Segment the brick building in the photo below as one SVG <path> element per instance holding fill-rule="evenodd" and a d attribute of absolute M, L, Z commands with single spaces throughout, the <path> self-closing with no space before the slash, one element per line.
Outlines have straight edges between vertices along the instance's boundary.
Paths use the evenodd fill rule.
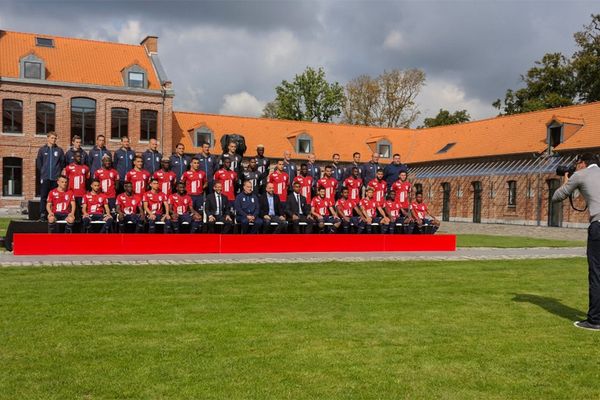
<path fill-rule="evenodd" d="M 163 154 L 170 154 L 175 144 L 182 141 L 188 154 L 196 154 L 202 141 L 211 142 L 213 154 L 221 154 L 220 140 L 226 134 L 244 135 L 248 149 L 246 156 L 253 155 L 257 144 L 265 144 L 267 157 L 280 158 L 284 151 L 290 151 L 294 160 L 302 161 L 312 152 L 320 164 L 329 162 L 333 153 L 340 153 L 343 162 L 349 163 L 355 150 L 361 153 L 363 162 L 368 161 L 372 152 L 381 154 L 380 164 L 386 165 L 397 152 L 411 168 L 411 180 L 424 194 L 434 213 L 449 221 L 493 222 L 574 227 L 586 225 L 587 213 L 574 212 L 567 203 L 553 206 L 549 200 L 560 182 L 553 172 L 558 164 L 570 162 L 575 154 L 584 150 L 598 153 L 600 149 L 600 103 L 573 106 L 427 129 L 398 129 L 276 120 L 173 111 L 172 104 L 174 93 L 157 56 L 157 37 L 146 37 L 139 46 L 0 31 L 0 95 L 3 123 L 0 133 L 0 155 L 2 159 L 0 207 L 18 206 L 21 202 L 35 197 L 35 156 L 38 148 L 46 142 L 45 132 L 52 127 L 59 135 L 59 145 L 67 150 L 72 134 L 83 136 L 87 145 L 92 144 L 95 135 L 102 133 L 108 137 L 111 151 L 118 147 L 119 136 L 127 132 L 136 151 L 144 151 L 149 137 L 157 137 Z M 582 208 L 581 199 L 575 198 L 576 207 Z"/>

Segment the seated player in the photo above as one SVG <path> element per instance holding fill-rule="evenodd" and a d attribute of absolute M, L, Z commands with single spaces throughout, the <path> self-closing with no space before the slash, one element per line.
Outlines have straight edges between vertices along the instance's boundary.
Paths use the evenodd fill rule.
<path fill-rule="evenodd" d="M 243 185 L 243 190 L 235 199 L 234 207 L 236 214 L 236 222 L 241 223 L 241 233 L 248 233 L 256 234 L 262 227 L 263 221 L 259 216 L 259 211 L 260 211 L 257 197 L 253 194 L 251 182 L 245 182 Z"/>
<path fill-rule="evenodd" d="M 412 216 L 416 224 L 414 233 L 435 233 L 439 229 L 440 223 L 433 215 L 431 215 L 426 204 L 423 201 L 423 195 L 421 191 L 416 193 L 415 201 L 411 205 L 411 210 Z M 425 226 L 429 226 L 431 227 L 429 232 L 424 232 L 422 228 Z"/>
<path fill-rule="evenodd" d="M 142 199 L 144 212 L 148 221 L 149 233 L 156 233 L 156 222 L 164 222 L 164 226 L 163 233 L 169 233 L 171 227 L 169 211 L 169 207 L 167 201 L 168 200 L 166 195 L 158 190 L 158 180 L 153 177 L 150 181 L 150 190 L 145 193 L 144 194 Z"/>
<path fill-rule="evenodd" d="M 349 199 L 349 189 L 345 187 L 341 189 L 340 197 L 336 203 L 336 208 L 338 216 L 339 216 L 344 233 L 349 233 L 352 226 L 354 226 L 357 231 L 360 224 L 360 218 L 355 215 L 360 215 L 356 204 L 353 200 Z"/>
<path fill-rule="evenodd" d="M 126 233 L 126 224 L 131 223 L 135 225 L 135 233 L 142 233 L 144 226 L 144 217 L 142 205 L 142 197 L 133 193 L 133 186 L 131 182 L 124 182 L 124 192 L 117 196 L 116 203 L 117 222 L 120 233 Z"/>
<path fill-rule="evenodd" d="M 81 205 L 83 196 L 86 194 L 86 186 L 87 182 L 90 178 L 90 171 L 87 165 L 82 164 L 82 155 L 80 151 L 74 151 L 72 154 L 73 162 L 65 167 L 63 170 L 63 175 L 67 177 L 69 181 L 69 188 L 75 197 L 76 207 L 75 211 L 76 219 L 81 218 Z"/>
<path fill-rule="evenodd" d="M 319 228 L 323 231 L 326 223 L 334 224 L 328 228 L 329 233 L 334 233 L 341 224 L 340 219 L 336 217 L 337 213 L 333 206 L 333 201 L 328 200 L 325 196 L 326 194 L 326 189 L 322 185 L 317 191 L 317 196 L 311 201 L 311 213 L 315 219 Z"/>
<path fill-rule="evenodd" d="M 293 228 L 293 233 L 297 234 L 300 233 L 300 223 L 306 223 L 306 233 L 311 233 L 314 225 L 315 221 L 311 214 L 311 206 L 307 202 L 306 198 L 301 193 L 301 187 L 299 182 L 296 182 L 292 185 L 293 191 L 287 198 L 285 209 L 287 217 Z"/>
<path fill-rule="evenodd" d="M 348 188 L 349 192 L 348 198 L 357 204 L 361 201 L 361 194 L 363 183 L 362 179 L 360 177 L 360 171 L 358 167 L 352 167 L 350 176 L 344 180 L 344 187 Z"/>
<path fill-rule="evenodd" d="M 100 233 L 109 233 L 111 230 L 113 221 L 107 199 L 106 195 L 100 191 L 100 182 L 95 178 L 91 183 L 91 190 L 84 196 L 82 204 L 82 213 L 83 229 L 85 233 L 89 233 L 90 227 L 92 221 L 101 221 L 103 222 Z"/>
<path fill-rule="evenodd" d="M 223 167 L 214 173 L 214 183 L 220 182 L 222 186 L 222 192 L 227 198 L 231 202 L 235 201 L 236 195 L 236 187 L 238 179 L 237 173 L 231 169 L 231 158 L 228 157 L 223 159 Z"/>
<path fill-rule="evenodd" d="M 312 192 L 314 185 L 314 181 L 312 176 L 308 175 L 308 167 L 306 163 L 302 163 L 300 167 L 300 173 L 294 179 L 293 183 L 299 182 L 301 189 L 300 193 L 306 198 L 306 203 L 310 204 L 312 200 Z"/>
<path fill-rule="evenodd" d="M 374 189 L 370 185 L 365 192 L 365 197 L 360 201 L 359 205 L 361 213 L 361 223 L 359 226 L 358 233 L 362 233 L 365 228 L 367 233 L 372 233 L 372 224 L 379 224 L 381 233 L 387 233 L 387 229 L 389 224 L 389 219 L 385 217 L 385 213 L 382 208 L 374 199 Z"/>
<path fill-rule="evenodd" d="M 118 187 L 119 177 L 118 171 L 112 167 L 112 160 L 110 154 L 105 154 L 102 158 L 102 167 L 95 171 L 93 178 L 99 180 L 102 193 L 106 196 L 110 210 L 114 210 L 116 202 L 116 188 Z"/>
<path fill-rule="evenodd" d="M 222 184 L 219 182 L 215 182 L 213 186 L 213 192 L 206 196 L 205 207 L 204 211 L 207 217 L 208 233 L 215 233 L 215 224 L 218 222 L 223 224 L 222 234 L 228 234 L 231 230 L 233 221 L 231 214 L 231 207 L 228 199 L 222 192 Z"/>
<path fill-rule="evenodd" d="M 158 180 L 159 184 L 160 191 L 168 196 L 172 194 L 174 189 L 177 176 L 171 169 L 170 163 L 170 159 L 167 157 L 163 157 L 160 162 L 161 168 L 154 172 L 153 177 Z"/>
<path fill-rule="evenodd" d="M 203 210 L 204 206 L 204 192 L 208 184 L 205 172 L 200 169 L 200 163 L 198 158 L 194 157 L 191 161 L 189 170 L 184 172 L 181 178 L 181 182 L 185 184 L 185 190 L 192 200 L 193 204 L 192 205 L 193 209 L 199 211 Z"/>
<path fill-rule="evenodd" d="M 135 155 L 133 162 L 134 168 L 127 172 L 125 178 L 125 182 L 131 182 L 133 186 L 133 192 L 138 195 L 143 195 L 146 191 L 151 174 L 147 171 L 142 168 L 143 164 L 143 157 L 140 155 Z"/>
<path fill-rule="evenodd" d="M 48 233 L 56 233 L 57 229 L 56 221 L 66 221 L 65 233 L 71 233 L 75 219 L 75 209 L 76 205 L 74 196 L 72 191 L 68 190 L 68 181 L 66 176 L 62 175 L 57 179 L 57 188 L 51 190 L 47 198 L 46 209 L 48 217 Z"/>
<path fill-rule="evenodd" d="M 271 183 L 267 183 L 265 190 L 266 192 L 259 197 L 260 212 L 259 215 L 262 216 L 264 222 L 263 229 L 263 233 L 269 233 L 272 231 L 271 227 L 271 223 L 278 223 L 274 230 L 274 233 L 279 234 L 286 231 L 288 224 L 285 215 L 283 204 L 279 198 L 274 192 L 274 185 Z"/>
<path fill-rule="evenodd" d="M 405 220 L 405 217 L 402 211 L 400 203 L 396 201 L 396 195 L 394 191 L 390 190 L 387 194 L 386 200 L 383 207 L 386 214 L 389 220 L 388 233 L 396 233 L 396 224 L 403 224 Z"/>
<path fill-rule="evenodd" d="M 190 233 L 197 233 L 202 222 L 202 216 L 194 207 L 194 202 L 191 196 L 188 195 L 186 191 L 186 185 L 182 182 L 178 182 L 176 186 L 176 193 L 170 195 L 168 199 L 168 203 L 170 207 L 171 217 L 171 225 L 175 233 L 179 233 L 181 231 L 182 225 L 185 221 L 190 227 Z"/>

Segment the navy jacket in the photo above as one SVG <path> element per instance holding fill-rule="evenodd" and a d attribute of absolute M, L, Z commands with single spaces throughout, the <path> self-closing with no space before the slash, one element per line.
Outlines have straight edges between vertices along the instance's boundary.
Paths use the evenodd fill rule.
<path fill-rule="evenodd" d="M 408 167 L 403 163 L 397 164 L 391 163 L 384 168 L 384 179 L 386 182 L 389 189 L 394 182 L 398 179 L 400 172 L 408 172 Z"/>
<path fill-rule="evenodd" d="M 332 176 L 338 183 L 338 189 L 340 189 L 343 183 L 345 171 L 343 167 L 338 164 L 332 163 L 333 171 Z"/>
<path fill-rule="evenodd" d="M 99 148 L 95 145 L 89 153 L 88 160 L 88 165 L 90 168 L 90 176 L 93 177 L 96 170 L 100 169 L 102 166 L 102 157 L 107 153 L 112 159 L 112 155 L 110 151 L 105 147 Z"/>
<path fill-rule="evenodd" d="M 133 167 L 133 160 L 135 156 L 135 152 L 131 148 L 129 149 L 120 148 L 115 151 L 113 162 L 113 166 L 119 174 L 120 181 L 123 182 L 125 181 L 125 176 Z"/>
<path fill-rule="evenodd" d="M 258 217 L 259 213 L 259 202 L 257 197 L 253 194 L 247 194 L 243 192 L 238 194 L 235 200 L 234 207 L 237 216 L 246 216 L 250 215 Z"/>
<path fill-rule="evenodd" d="M 215 172 L 219 169 L 219 163 L 217 157 L 211 154 L 206 156 L 201 153 L 194 156 L 199 159 L 200 163 L 199 169 L 205 172 L 207 176 L 208 186 L 211 191 L 214 181 L 214 176 Z"/>
<path fill-rule="evenodd" d="M 352 164 L 345 168 L 344 173 L 344 180 L 351 176 L 352 176 L 352 169 L 355 167 L 357 167 L 359 171 L 359 177 L 363 178 L 362 177 L 364 168 L 364 165 L 360 163 L 356 164 L 353 162 Z"/>
<path fill-rule="evenodd" d="M 370 161 L 369 162 L 363 165 L 362 176 L 363 182 L 366 186 L 371 180 L 375 179 L 377 171 L 380 167 L 379 163 L 374 163 Z"/>
<path fill-rule="evenodd" d="M 190 157 L 185 155 L 181 156 L 174 153 L 170 158 L 171 170 L 175 173 L 177 177 L 178 182 L 181 178 L 182 174 L 187 170 L 190 164 Z"/>
<path fill-rule="evenodd" d="M 260 174 L 261 174 L 260 178 L 260 182 L 259 184 L 261 188 L 265 186 L 266 186 L 267 181 L 269 173 L 270 164 L 270 160 L 268 158 L 264 157 L 259 157 L 258 155 L 255 157 L 257 161 L 257 169 Z"/>
<path fill-rule="evenodd" d="M 284 160 L 284 170 L 288 175 L 289 177 L 290 187 L 289 191 L 291 191 L 292 183 L 297 175 L 297 167 L 293 162 L 287 163 Z"/>
<path fill-rule="evenodd" d="M 74 159 L 75 149 L 71 147 L 65 154 L 65 162 L 67 166 L 75 161 Z M 82 148 L 80 148 L 79 151 L 81 155 L 82 164 L 87 165 L 89 165 L 89 157 L 87 152 Z"/>
<path fill-rule="evenodd" d="M 321 168 L 317 165 L 313 163 L 307 163 L 308 173 L 308 175 L 313 177 L 313 188 L 315 188 L 316 190 L 317 182 L 321 177 Z M 291 179 L 290 183 L 293 181 Z"/>
<path fill-rule="evenodd" d="M 142 154 L 143 160 L 143 169 L 148 171 L 152 176 L 156 170 L 160 169 L 160 162 L 162 158 L 162 153 L 148 149 Z"/>
<path fill-rule="evenodd" d="M 46 144 L 39 149 L 36 159 L 36 168 L 39 172 L 41 181 L 49 180 L 56 181 L 65 165 L 65 157 L 62 148 L 55 145 L 51 147 Z"/>

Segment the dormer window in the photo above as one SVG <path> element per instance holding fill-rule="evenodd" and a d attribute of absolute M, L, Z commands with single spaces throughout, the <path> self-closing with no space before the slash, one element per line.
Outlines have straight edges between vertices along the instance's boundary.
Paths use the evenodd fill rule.
<path fill-rule="evenodd" d="M 392 151 L 392 147 L 390 142 L 386 140 L 380 140 L 377 144 L 377 153 L 379 154 L 381 158 L 391 158 Z"/>
<path fill-rule="evenodd" d="M 134 64 L 122 70 L 125 86 L 132 88 L 148 88 L 148 83 L 147 72 L 143 68 L 136 64 Z"/>
<path fill-rule="evenodd" d="M 307 134 L 303 134 L 299 136 L 298 136 L 297 140 L 296 153 L 303 154 L 309 154 L 313 152 L 312 138 L 308 135 Z"/>
<path fill-rule="evenodd" d="M 208 143 L 212 148 L 214 144 L 213 136 L 213 132 L 209 129 L 206 127 L 202 127 L 195 130 L 194 141 L 195 148 L 196 147 L 201 147 L 204 143 Z"/>
<path fill-rule="evenodd" d="M 43 47 L 48 47 L 53 48 L 54 46 L 54 40 L 51 38 L 47 38 L 37 37 L 35 38 L 36 42 L 36 46 Z"/>
<path fill-rule="evenodd" d="M 442 154 L 447 153 L 450 149 L 456 145 L 456 144 L 454 141 L 453 143 L 449 143 L 447 144 L 442 148 L 435 153 L 437 154 Z"/>
<path fill-rule="evenodd" d="M 129 76 L 128 80 L 129 84 L 130 87 L 143 88 L 144 86 L 144 73 L 136 72 L 129 72 Z"/>
<path fill-rule="evenodd" d="M 562 136 L 563 130 L 563 125 L 555 124 L 548 126 L 548 138 L 547 140 L 549 144 L 549 146 L 553 148 L 561 144 L 563 140 L 563 134 Z"/>
<path fill-rule="evenodd" d="M 32 53 L 24 57 L 20 61 L 20 77 L 26 79 L 45 79 L 45 65 L 43 60 Z"/>

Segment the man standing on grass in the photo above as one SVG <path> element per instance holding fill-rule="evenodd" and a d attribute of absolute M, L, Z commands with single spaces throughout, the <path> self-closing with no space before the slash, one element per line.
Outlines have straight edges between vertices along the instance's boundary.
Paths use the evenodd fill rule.
<path fill-rule="evenodd" d="M 36 159 L 36 168 L 39 173 L 40 179 L 40 209 L 41 213 L 40 217 L 43 222 L 47 219 L 47 213 L 46 204 L 48 195 L 52 189 L 57 188 L 57 179 L 61 172 L 64 165 L 64 153 L 62 149 L 56 145 L 57 135 L 53 132 L 47 133 L 47 144 L 41 147 L 38 152 Z"/>
<path fill-rule="evenodd" d="M 584 329 L 600 331 L 600 170 L 597 159 L 592 153 L 585 153 L 576 157 L 576 171 L 570 178 L 568 172 L 564 177 L 564 184 L 556 190 L 552 198 L 552 202 L 560 202 L 571 196 L 575 190 L 579 190 L 585 199 L 589 209 L 590 223 L 588 230 L 587 255 L 589 270 L 588 274 L 589 288 L 589 306 L 586 320 L 575 322 L 575 326 Z"/>

